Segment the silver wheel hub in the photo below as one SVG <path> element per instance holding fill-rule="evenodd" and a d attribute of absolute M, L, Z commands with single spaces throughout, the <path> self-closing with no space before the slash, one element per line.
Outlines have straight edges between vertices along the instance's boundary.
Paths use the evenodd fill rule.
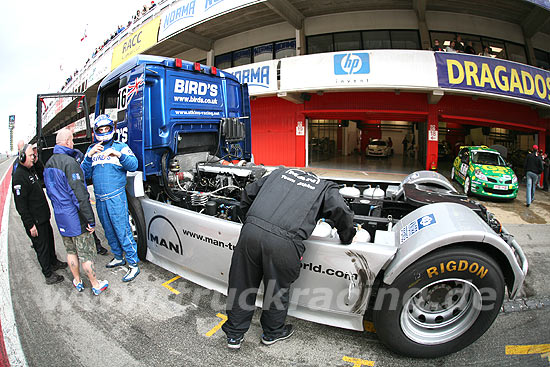
<path fill-rule="evenodd" d="M 400 322 L 402 330 L 407 337 L 413 341 L 425 345 L 433 345 L 442 344 L 457 338 L 465 332 L 473 325 L 480 313 L 482 305 L 482 299 L 479 289 L 471 283 L 462 279 L 445 279 L 428 285 L 421 289 L 406 301 L 401 313 Z"/>

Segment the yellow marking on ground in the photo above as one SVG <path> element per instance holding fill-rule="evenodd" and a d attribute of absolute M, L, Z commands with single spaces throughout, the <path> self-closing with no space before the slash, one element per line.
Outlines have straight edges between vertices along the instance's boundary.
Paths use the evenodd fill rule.
<path fill-rule="evenodd" d="M 506 355 L 514 355 L 537 354 L 550 353 L 550 344 L 541 344 L 537 345 L 506 345 Z"/>
<path fill-rule="evenodd" d="M 376 333 L 376 331 L 373 323 L 369 321 L 364 321 L 364 330 L 372 333 Z"/>
<path fill-rule="evenodd" d="M 375 362 L 374 361 L 370 361 L 357 358 L 353 358 L 345 356 L 341 359 L 343 359 L 343 361 L 353 363 L 353 367 L 368 366 L 374 366 Z"/>
<path fill-rule="evenodd" d="M 162 287 L 163 286 L 169 290 L 173 293 L 177 295 L 178 295 L 181 293 L 170 286 L 168 285 L 171 283 L 181 278 L 181 276 L 177 276 L 173 278 L 163 283 L 162 282 Z"/>
<path fill-rule="evenodd" d="M 226 315 L 219 313 L 216 316 L 222 319 L 221 320 L 218 324 L 205 334 L 205 335 L 209 337 L 211 336 L 218 331 L 227 320 L 228 318 Z"/>

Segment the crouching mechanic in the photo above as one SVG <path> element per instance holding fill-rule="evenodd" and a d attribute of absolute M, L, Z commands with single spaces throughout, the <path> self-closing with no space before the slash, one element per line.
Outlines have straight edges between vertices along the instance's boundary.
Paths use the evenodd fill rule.
<path fill-rule="evenodd" d="M 122 279 L 125 283 L 132 280 L 140 273 L 138 265 L 137 246 L 129 223 L 128 206 L 125 189 L 127 171 L 134 172 L 138 166 L 138 161 L 128 145 L 113 139 L 115 130 L 114 122 L 106 115 L 100 115 L 94 121 L 94 135 L 98 142 L 90 146 L 81 164 L 86 177 L 92 179 L 96 201 L 97 212 L 108 242 L 114 257 L 105 267 L 112 268 L 124 265 L 128 262 L 129 269 Z"/>
<path fill-rule="evenodd" d="M 356 232 L 353 226 L 353 212 L 349 209 L 338 191 L 338 186 L 331 182 L 322 180 L 313 174 L 296 169 L 280 168 L 246 187 L 242 194 L 240 206 L 246 217 L 238 242 L 233 254 L 229 275 L 227 306 L 228 320 L 221 326 L 227 337 L 228 348 L 239 349 L 253 316 L 257 290 L 263 277 L 264 285 L 263 310 L 260 321 L 263 331 L 261 342 L 266 346 L 291 336 L 293 332 L 292 324 L 285 325 L 289 302 L 289 287 L 299 277 L 302 255 L 306 249 L 302 241 L 308 239 L 315 227 L 317 220 L 321 218 L 331 219 L 335 223 L 341 242 L 347 245 L 351 242 Z"/>
<path fill-rule="evenodd" d="M 92 236 L 95 226 L 95 217 L 89 200 L 89 196 L 81 167 L 73 157 L 73 134 L 67 129 L 61 129 L 57 135 L 52 157 L 46 163 L 44 171 L 44 179 L 47 193 L 52 203 L 57 225 L 66 248 L 69 266 L 73 275 L 73 284 L 77 291 L 82 292 L 84 288 L 79 269 L 79 257 L 82 262 L 82 266 L 89 279 L 92 286 L 92 294 L 98 295 L 108 288 L 107 280 L 98 281 L 95 272 L 94 263 L 96 252 Z"/>

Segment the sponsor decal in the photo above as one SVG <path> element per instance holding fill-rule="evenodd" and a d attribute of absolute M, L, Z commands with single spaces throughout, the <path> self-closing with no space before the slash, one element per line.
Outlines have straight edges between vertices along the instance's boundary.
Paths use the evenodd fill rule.
<path fill-rule="evenodd" d="M 222 248 L 226 248 L 232 251 L 235 249 L 235 245 L 232 245 L 231 242 L 227 243 L 217 239 L 202 235 L 186 229 L 182 229 L 182 231 L 184 235 L 197 240 Z"/>
<path fill-rule="evenodd" d="M 162 22 L 162 30 L 164 30 L 180 20 L 194 17 L 195 13 L 195 9 L 196 1 L 194 0 L 190 0 L 192 1 L 182 2 L 182 4 L 171 10 L 163 17 Z"/>
<path fill-rule="evenodd" d="M 269 76 L 270 74 L 270 65 L 263 65 L 265 66 L 253 67 L 246 69 L 233 72 L 233 74 L 239 81 L 242 84 L 246 83 L 250 86 L 265 88 L 269 88 L 270 86 L 269 82 L 270 82 Z"/>
<path fill-rule="evenodd" d="M 148 246 L 155 249 L 164 248 L 164 249 L 182 256 L 184 255 L 183 247 L 177 231 L 173 224 L 165 217 L 161 215 L 158 215 L 153 217 L 149 223 L 147 233 L 148 234 L 147 238 Z"/>
<path fill-rule="evenodd" d="M 72 178 L 75 182 L 77 180 L 81 180 L 80 174 L 78 173 L 74 173 L 72 174 Z"/>
<path fill-rule="evenodd" d="M 534 101 L 550 105 L 550 72 L 530 66 L 507 61 L 477 56 L 472 56 L 461 54 L 435 53 L 439 86 L 445 88 L 460 89 L 492 93 Z"/>
<path fill-rule="evenodd" d="M 349 52 L 351 53 L 339 54 L 334 55 L 334 74 L 337 75 L 370 74 L 370 70 L 369 53 L 361 52 L 362 53 L 357 53 Z"/>
<path fill-rule="evenodd" d="M 225 0 L 206 0 L 205 3 L 205 10 L 207 10 L 213 7 L 214 6 L 219 4 L 223 2 Z"/>
<path fill-rule="evenodd" d="M 470 262 L 466 260 L 451 260 L 446 262 L 442 262 L 435 266 L 430 267 L 426 269 L 426 273 L 429 278 L 443 274 L 446 272 L 468 272 L 477 276 L 482 280 L 487 274 L 489 269 L 488 269 L 476 262 Z"/>
<path fill-rule="evenodd" d="M 436 223 L 436 220 L 434 214 L 428 214 L 411 222 L 400 230 L 400 245 L 419 231 L 427 227 Z"/>
<path fill-rule="evenodd" d="M 20 196 L 21 192 L 21 185 L 14 185 L 14 187 L 13 187 L 15 191 L 17 196 Z"/>
<path fill-rule="evenodd" d="M 148 22 L 133 33 L 127 36 L 117 45 L 113 49 L 111 64 L 111 70 L 115 69 L 118 66 L 132 57 L 140 53 L 142 53 L 157 43 L 157 37 L 160 21 L 160 17 L 158 17 Z"/>
<path fill-rule="evenodd" d="M 341 270 L 337 270 L 330 268 L 326 268 L 321 264 L 314 264 L 311 262 L 308 263 L 301 263 L 301 269 L 308 270 L 317 273 L 325 274 L 329 276 L 334 276 L 340 278 L 348 279 L 352 278 L 356 281 L 358 278 L 358 273 L 345 272 Z"/>

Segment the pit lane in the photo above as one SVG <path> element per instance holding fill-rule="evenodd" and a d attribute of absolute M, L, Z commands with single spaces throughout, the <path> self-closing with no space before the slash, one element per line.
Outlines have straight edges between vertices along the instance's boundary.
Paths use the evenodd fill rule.
<path fill-rule="evenodd" d="M 269 347 L 260 344 L 259 311 L 255 315 L 251 328 L 240 351 L 229 351 L 225 345 L 225 336 L 219 328 L 225 314 L 225 297 L 218 293 L 204 289 L 150 263 L 142 263 L 142 273 L 135 281 L 127 284 L 121 282 L 125 269 L 108 270 L 103 267 L 112 257 L 97 257 L 98 276 L 109 280 L 110 288 L 99 297 L 91 296 L 89 282 L 85 292 L 77 293 L 68 280 L 70 276 L 68 269 L 60 272 L 67 278 L 62 284 L 46 287 L 34 253 L 11 200 L 10 206 L 8 242 L 11 290 L 18 329 L 27 364 L 32 366 L 59 365 L 83 366 L 163 365 L 231 365 L 254 366 L 289 365 L 310 366 L 352 366 L 356 365 L 395 366 L 475 365 L 480 366 L 511 365 L 549 366 L 542 353 L 524 354 L 506 354 L 506 346 L 542 346 L 537 350 L 545 350 L 550 342 L 550 313 L 548 305 L 538 310 L 501 313 L 495 323 L 479 341 L 464 350 L 449 356 L 433 360 L 417 360 L 397 356 L 379 343 L 375 332 L 360 332 L 341 329 L 288 318 L 297 328 L 294 337 Z M 550 296 L 547 273 L 549 262 L 547 239 L 550 234 L 548 226 L 505 223 L 523 247 L 531 261 L 531 274 L 535 277 L 528 283 L 532 293 L 526 297 L 541 299 Z M 64 257 L 65 253 L 58 233 L 55 228 L 58 255 Z M 105 244 L 104 235 L 100 228 L 97 233 Z"/>

